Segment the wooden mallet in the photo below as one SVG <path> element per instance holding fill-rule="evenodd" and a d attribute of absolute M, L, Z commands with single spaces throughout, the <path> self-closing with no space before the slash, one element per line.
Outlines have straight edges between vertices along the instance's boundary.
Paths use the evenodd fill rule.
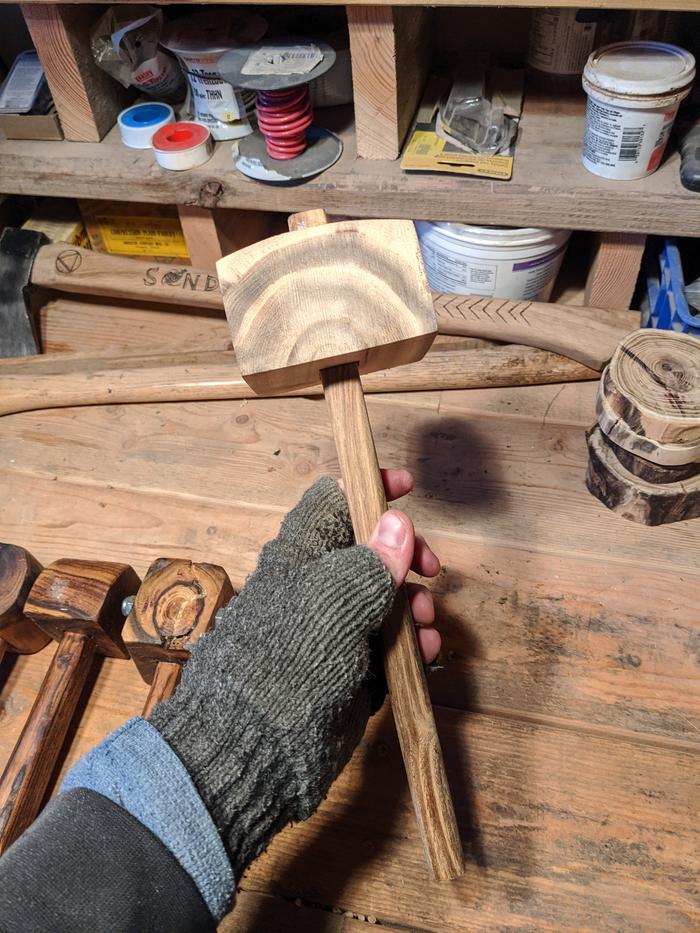
<path fill-rule="evenodd" d="M 235 593 L 230 580 L 223 567 L 205 563 L 194 563 L 188 560 L 160 558 L 151 564 L 140 588 L 134 598 L 123 631 L 124 642 L 142 677 L 151 686 L 143 711 L 143 716 L 148 716 L 156 704 L 170 698 L 178 685 L 182 669 L 191 649 L 200 636 L 213 627 L 217 611 L 228 603 Z"/>
<path fill-rule="evenodd" d="M 0 543 L 0 662 L 6 650 L 22 654 L 31 654 L 40 650 L 48 644 L 50 637 L 23 613 L 23 609 L 28 594 L 35 580 L 42 568 L 38 561 L 24 548 L 10 544 Z"/>
<path fill-rule="evenodd" d="M 366 542 L 387 504 L 359 374 L 418 361 L 429 349 L 437 329 L 432 299 L 423 269 L 418 241 L 411 221 L 369 220 L 326 224 L 323 211 L 293 217 L 289 226 L 303 228 L 257 243 L 220 260 L 216 265 L 241 374 L 256 392 L 270 394 L 321 382 L 328 403 L 340 465 L 357 542 Z M 418 823 L 430 866 L 437 880 L 452 880 L 463 873 L 463 853 L 409 604 L 403 587 L 383 628 L 385 668 L 397 728 Z"/>
<path fill-rule="evenodd" d="M 126 659 L 128 655 L 120 634 L 124 621 L 121 609 L 122 601 L 139 588 L 139 578 L 130 566 L 118 563 L 63 559 L 52 563 L 37 576 L 24 607 L 24 614 L 59 643 L 23 729 L 0 780 L 0 852 L 5 850 L 31 823 L 39 812 L 51 775 L 57 763 L 65 736 L 90 669 L 95 653 Z"/>

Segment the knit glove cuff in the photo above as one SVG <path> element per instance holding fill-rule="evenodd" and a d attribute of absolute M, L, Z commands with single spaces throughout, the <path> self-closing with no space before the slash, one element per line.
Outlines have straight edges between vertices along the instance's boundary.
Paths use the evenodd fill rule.
<path fill-rule="evenodd" d="M 344 497 L 336 483 L 326 477 L 315 484 L 283 522 L 278 538 L 264 547 L 256 570 L 238 597 L 224 611 L 213 632 L 201 638 L 185 668 L 181 685 L 172 699 L 156 708 L 150 720 L 183 761 L 223 838 L 237 878 L 287 822 L 306 818 L 315 810 L 362 735 L 371 709 L 369 683 L 370 639 L 393 603 L 395 588 L 390 575 L 377 555 L 367 547 L 353 545 L 352 529 Z"/>

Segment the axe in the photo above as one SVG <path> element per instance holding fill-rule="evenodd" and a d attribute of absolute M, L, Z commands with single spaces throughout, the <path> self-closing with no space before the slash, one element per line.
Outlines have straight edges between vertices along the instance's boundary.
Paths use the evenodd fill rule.
<path fill-rule="evenodd" d="M 103 254 L 62 243 L 48 244 L 42 234 L 30 230 L 7 228 L 0 236 L 0 357 L 32 355 L 41 351 L 27 303 L 32 285 L 62 292 L 123 300 L 170 305 L 188 310 L 213 310 L 224 312 L 218 278 L 209 271 L 191 267 L 152 263 L 130 258 Z M 433 292 L 432 299 L 439 333 L 480 338 L 530 346 L 560 354 L 598 371 L 606 365 L 621 339 L 639 325 L 634 314 L 555 304 Z"/>

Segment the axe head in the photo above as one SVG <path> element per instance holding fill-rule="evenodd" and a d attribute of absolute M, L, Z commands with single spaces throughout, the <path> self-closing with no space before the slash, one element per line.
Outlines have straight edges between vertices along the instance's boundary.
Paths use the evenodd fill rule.
<path fill-rule="evenodd" d="M 216 263 L 236 356 L 243 376 L 256 392 L 273 393 L 320 383 L 322 369 L 357 361 L 361 374 L 417 361 L 427 352 L 438 328 L 413 222 L 402 220 L 364 220 L 342 222 L 302 229 L 276 236 L 238 251 Z"/>
<path fill-rule="evenodd" d="M 40 349 L 35 326 L 26 303 L 26 288 L 30 285 L 33 264 L 40 247 L 47 241 L 44 235 L 35 231 L 15 228 L 6 228 L 0 236 L 0 357 L 13 357 L 39 354 Z"/>

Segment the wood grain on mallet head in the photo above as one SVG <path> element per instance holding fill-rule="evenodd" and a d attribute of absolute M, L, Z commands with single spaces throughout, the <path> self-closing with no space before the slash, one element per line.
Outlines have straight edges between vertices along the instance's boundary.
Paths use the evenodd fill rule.
<path fill-rule="evenodd" d="M 26 599 L 36 578 L 41 571 L 41 565 L 28 551 L 16 545 L 0 543 L 0 638 L 15 651 L 21 653 L 34 653 L 44 647 L 51 638 L 25 615 L 23 610 Z"/>
<path fill-rule="evenodd" d="M 152 563 L 137 594 L 123 630 L 124 642 L 142 677 L 151 684 L 159 661 L 185 662 L 192 647 L 201 635 L 213 626 L 216 612 L 230 601 L 235 592 L 223 567 L 205 563 L 194 563 L 188 560 L 161 558 Z"/>
<path fill-rule="evenodd" d="M 97 652 L 112 657 L 129 658 L 120 633 L 124 622 L 120 606 L 125 597 L 133 595 L 141 582 L 131 567 L 124 564 L 98 561 L 62 559 L 48 566 L 36 579 L 25 605 L 25 614 L 55 639 L 60 640 L 64 633 L 73 632 L 94 639 Z"/>
<path fill-rule="evenodd" d="M 217 264 L 225 308 L 241 373 L 256 392 L 273 392 L 320 383 L 320 370 L 348 362 L 358 362 L 361 374 L 417 361 L 428 351 L 437 329 L 432 299 L 424 271 L 418 242 L 412 222 L 399 220 L 365 220 L 344 222 L 294 231 L 257 243 L 220 260 Z"/>

